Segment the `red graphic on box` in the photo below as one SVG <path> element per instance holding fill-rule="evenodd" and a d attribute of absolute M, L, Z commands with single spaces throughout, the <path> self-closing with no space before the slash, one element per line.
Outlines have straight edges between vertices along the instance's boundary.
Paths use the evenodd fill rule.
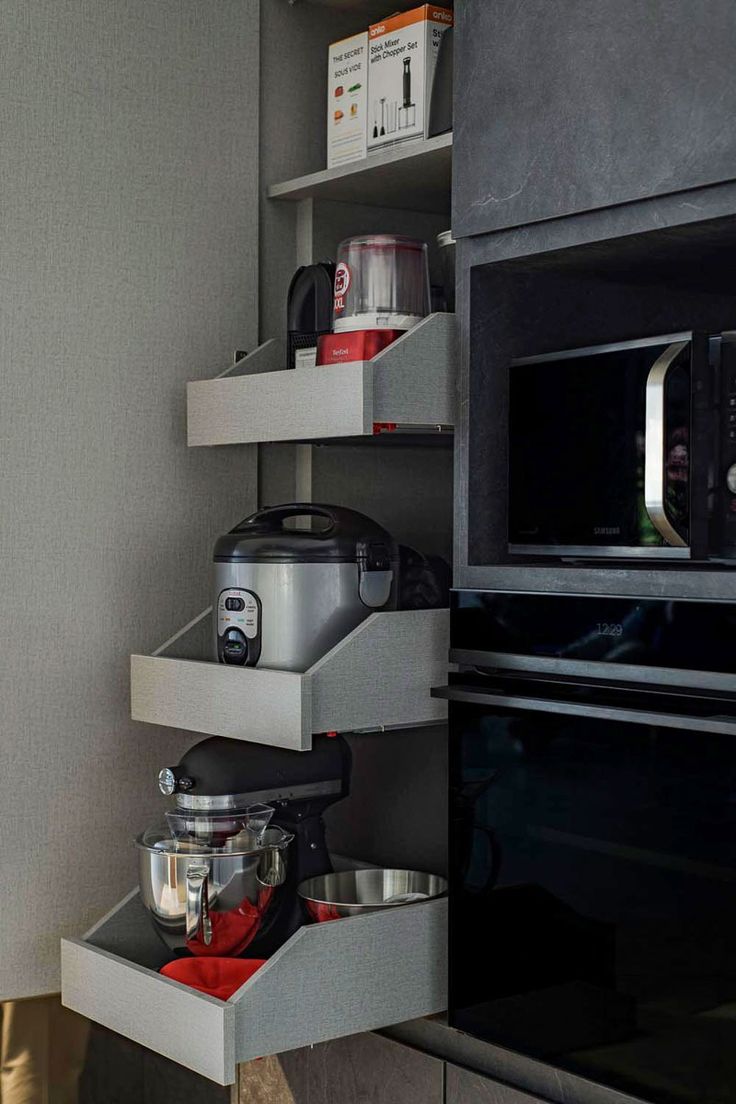
<path fill-rule="evenodd" d="M 348 265 L 344 262 L 340 262 L 336 269 L 334 285 L 334 309 L 335 313 L 339 313 L 345 309 L 345 303 L 344 298 L 350 286 L 351 280 L 351 274 Z"/>

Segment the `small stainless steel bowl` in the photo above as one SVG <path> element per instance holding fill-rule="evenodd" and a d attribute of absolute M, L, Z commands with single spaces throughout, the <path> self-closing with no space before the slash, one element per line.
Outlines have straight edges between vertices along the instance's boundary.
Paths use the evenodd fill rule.
<path fill-rule="evenodd" d="M 312 918 L 319 922 L 338 919 L 439 897 L 447 891 L 447 881 L 439 876 L 416 871 L 378 868 L 369 868 L 325 875 L 306 880 L 299 885 L 298 892 Z"/>

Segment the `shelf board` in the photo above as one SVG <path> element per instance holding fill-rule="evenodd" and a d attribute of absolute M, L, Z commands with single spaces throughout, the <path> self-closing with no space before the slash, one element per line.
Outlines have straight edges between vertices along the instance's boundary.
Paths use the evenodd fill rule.
<path fill-rule="evenodd" d="M 303 926 L 226 1003 L 161 975 L 158 970 L 171 956 L 155 932 L 136 890 L 81 939 L 62 939 L 62 1001 L 65 1006 L 221 1085 L 235 1082 L 238 1063 L 437 1013 L 446 1008 L 447 901 L 443 897 L 330 922 Z"/>
<path fill-rule="evenodd" d="M 412 435 L 454 427 L 456 398 L 457 328 L 455 314 L 432 314 L 368 362 L 362 361 L 311 368 L 283 369 L 286 357 L 282 346 L 276 340 L 265 343 L 228 372 L 214 379 L 191 382 L 187 385 L 188 443 L 192 446 L 361 438 L 378 440 L 387 435 L 380 427 L 392 427 L 392 433 Z"/>
<path fill-rule="evenodd" d="M 269 199 L 294 201 L 311 198 L 426 212 L 449 213 L 451 198 L 452 132 L 426 140 L 408 140 L 345 166 L 325 170 L 271 186 L 268 190 Z"/>
<path fill-rule="evenodd" d="M 344 11 L 376 19 L 381 18 L 381 13 L 386 14 L 387 4 L 382 4 L 376 0 L 306 0 L 313 5 L 338 11 Z"/>
<path fill-rule="evenodd" d="M 133 720 L 300 751 L 310 751 L 314 733 L 366 731 L 444 723 L 447 705 L 430 695 L 431 686 L 446 682 L 449 642 L 449 609 L 372 613 L 305 673 L 224 665 L 211 660 L 211 609 L 206 610 L 153 654 L 131 656 L 131 713 Z"/>

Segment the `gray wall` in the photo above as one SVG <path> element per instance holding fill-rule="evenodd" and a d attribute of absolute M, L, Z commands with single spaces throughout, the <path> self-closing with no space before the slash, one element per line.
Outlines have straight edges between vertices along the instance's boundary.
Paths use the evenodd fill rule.
<path fill-rule="evenodd" d="M 58 937 L 81 932 L 135 884 L 133 837 L 160 807 L 153 773 L 192 741 L 190 736 L 129 723 L 128 653 L 156 645 L 208 603 L 209 562 L 213 537 L 254 508 L 255 450 L 186 450 L 184 381 L 219 370 L 236 347 L 252 347 L 257 336 L 258 0 L 1 0 L 0 103 L 2 219 L 0 223 L 0 649 L 0 940 L 0 1000 L 58 989 Z"/>

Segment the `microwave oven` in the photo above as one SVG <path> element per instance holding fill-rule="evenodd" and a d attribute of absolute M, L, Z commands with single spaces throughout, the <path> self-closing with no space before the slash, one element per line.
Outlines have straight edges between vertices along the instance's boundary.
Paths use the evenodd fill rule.
<path fill-rule="evenodd" d="M 520 358 L 511 363 L 509 394 L 509 552 L 511 556 L 575 558 L 648 558 L 736 561 L 736 331 L 716 335 L 688 332 Z"/>

